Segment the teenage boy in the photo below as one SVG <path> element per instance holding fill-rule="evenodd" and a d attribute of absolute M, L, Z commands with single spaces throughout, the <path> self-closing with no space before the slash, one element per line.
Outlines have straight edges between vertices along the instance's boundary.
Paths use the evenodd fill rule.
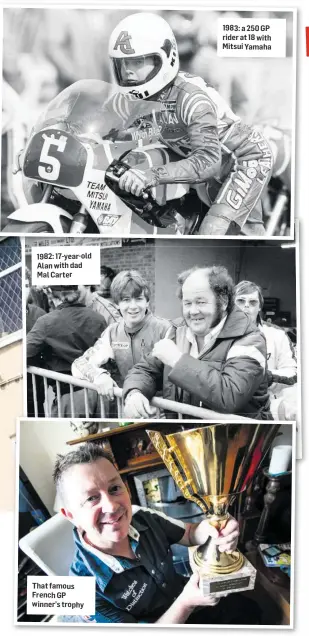
<path fill-rule="evenodd" d="M 78 378 L 87 380 L 96 385 L 99 394 L 113 400 L 116 384 L 107 369 L 101 367 L 114 360 L 118 373 L 117 379 L 121 387 L 128 372 L 134 365 L 143 360 L 152 351 L 154 344 L 164 338 L 170 325 L 166 319 L 155 317 L 149 309 L 150 293 L 148 284 L 136 270 L 127 270 L 119 273 L 114 279 L 111 286 L 111 296 L 113 301 L 117 305 L 122 317 L 118 323 L 114 323 L 108 326 L 96 343 L 72 364 L 72 375 Z"/>

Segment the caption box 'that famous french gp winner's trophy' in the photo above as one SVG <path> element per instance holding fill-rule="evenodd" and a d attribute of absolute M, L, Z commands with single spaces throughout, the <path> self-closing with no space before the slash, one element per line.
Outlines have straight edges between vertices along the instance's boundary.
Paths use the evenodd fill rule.
<path fill-rule="evenodd" d="M 234 501 L 237 495 L 246 490 L 252 481 L 261 462 L 279 429 L 279 425 L 269 424 L 234 424 L 217 424 L 171 434 L 164 436 L 158 431 L 147 431 L 152 442 L 184 496 L 200 506 L 209 522 L 220 531 L 224 528 L 229 518 L 228 508 Z M 189 548 L 190 562 L 193 570 L 198 569 L 200 576 L 200 586 L 204 595 L 222 596 L 228 593 L 253 589 L 255 584 L 256 570 L 237 549 L 230 553 L 220 552 L 213 539 L 209 537 L 203 545 Z"/>

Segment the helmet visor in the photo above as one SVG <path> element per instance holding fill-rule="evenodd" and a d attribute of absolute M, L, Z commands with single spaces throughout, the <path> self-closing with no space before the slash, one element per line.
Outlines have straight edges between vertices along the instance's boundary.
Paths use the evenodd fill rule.
<path fill-rule="evenodd" d="M 116 80 L 119 85 L 125 87 L 133 87 L 140 86 L 148 82 L 156 76 L 162 66 L 162 60 L 159 54 L 149 54 L 136 57 L 116 58 L 112 58 Z"/>

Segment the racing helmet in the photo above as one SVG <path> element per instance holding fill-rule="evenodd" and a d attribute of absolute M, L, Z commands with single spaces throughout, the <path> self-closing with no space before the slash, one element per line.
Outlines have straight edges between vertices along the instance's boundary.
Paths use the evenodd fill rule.
<path fill-rule="evenodd" d="M 109 45 L 109 55 L 112 65 L 113 78 L 123 91 L 134 95 L 140 98 L 148 98 L 163 90 L 167 85 L 171 83 L 178 73 L 179 69 L 179 56 L 175 37 L 169 25 L 161 16 L 151 13 L 137 13 L 124 18 L 116 27 L 110 36 Z M 126 60 L 139 60 L 144 63 L 153 62 L 152 68 L 143 80 L 127 79 L 123 77 L 123 66 Z"/>

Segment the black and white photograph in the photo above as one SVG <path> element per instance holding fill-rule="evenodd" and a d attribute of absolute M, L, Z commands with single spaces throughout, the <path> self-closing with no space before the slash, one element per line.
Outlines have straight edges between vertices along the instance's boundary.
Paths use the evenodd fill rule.
<path fill-rule="evenodd" d="M 120 634 L 129 629 L 205 629 L 214 635 L 223 629 L 295 629 L 298 636 L 306 633 L 308 526 L 306 455 L 306 283 L 308 251 L 308 204 L 309 4 L 284 0 L 268 3 L 146 0 L 43 1 L 11 0 L 0 6 L 0 35 L 2 123 L 0 193 L 0 485 L 0 532 L 3 590 L 2 632 L 11 636 L 17 627 L 58 629 L 105 626 Z"/>
<path fill-rule="evenodd" d="M 191 420 L 130 422 L 81 420 L 39 420 L 35 419 L 19 420 L 17 449 L 18 477 L 16 512 L 17 523 L 18 569 L 16 573 L 16 624 L 101 624 L 171 626 L 293 627 L 295 432 L 294 423 L 264 422 L 246 423 Z M 74 614 L 53 590 L 59 580 L 69 588 L 75 577 L 94 579 L 93 612 L 85 616 L 85 597 L 80 599 L 78 615 Z M 131 450 L 138 438 L 140 449 L 139 455 L 131 458 Z M 28 578 L 43 583 L 32 593 Z"/>
<path fill-rule="evenodd" d="M 297 420 L 300 427 L 297 351 L 296 274 L 295 244 L 290 242 L 224 240 L 186 239 L 186 250 L 182 239 L 120 239 L 115 244 L 109 239 L 100 239 L 100 285 L 59 285 L 32 285 L 32 250 L 41 242 L 46 253 L 55 244 L 59 247 L 60 239 L 30 239 L 26 241 L 26 294 L 25 303 L 28 410 L 29 417 L 101 417 L 134 419 L 192 417 L 204 420 L 217 419 Z M 74 239 L 80 245 L 95 239 Z"/>
<path fill-rule="evenodd" d="M 4 8 L 3 61 L 1 231 L 7 235 L 48 233 L 61 234 L 148 235 L 273 237 L 294 238 L 293 182 L 294 122 L 296 86 L 296 61 L 295 54 L 296 12 L 292 10 L 244 10 L 124 9 L 83 9 L 65 6 L 61 8 Z M 270 24 L 280 30 L 282 46 L 277 50 L 277 37 L 266 34 Z"/>

